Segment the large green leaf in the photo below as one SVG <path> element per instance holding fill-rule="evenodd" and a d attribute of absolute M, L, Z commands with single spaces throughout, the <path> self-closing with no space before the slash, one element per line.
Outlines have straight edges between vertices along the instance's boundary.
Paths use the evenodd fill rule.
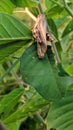
<path fill-rule="evenodd" d="M 61 94 L 64 94 L 64 87 L 63 85 L 62 87 L 63 83 L 61 80 L 60 83 L 58 77 L 56 69 L 55 71 L 54 71 L 51 64 L 48 59 L 48 57 L 46 54 L 45 56 L 42 60 L 38 58 L 36 50 L 37 50 L 36 48 L 36 44 L 34 44 L 28 48 L 23 54 L 21 58 L 21 65 L 20 67 L 23 79 L 28 83 L 34 87 L 43 97 L 49 100 L 56 100 L 54 99 L 59 98 L 63 95 Z"/>
<path fill-rule="evenodd" d="M 15 7 L 15 5 L 9 0 L 0 0 L 0 12 L 3 12 L 12 13 L 12 12 Z"/>
<path fill-rule="evenodd" d="M 21 57 L 20 63 L 20 67 L 23 79 L 29 84 L 33 86 L 43 97 L 50 101 L 50 100 L 54 100 L 62 96 L 64 96 L 65 90 L 66 89 L 71 85 L 73 84 L 73 77 L 68 76 L 68 75 L 63 69 L 61 64 L 57 67 L 55 67 L 55 63 L 53 53 L 52 53 L 50 48 L 48 48 L 47 53 L 43 59 L 42 60 L 38 58 L 36 50 L 37 50 L 36 45 L 37 44 L 34 44 L 28 48 L 23 54 Z"/>
<path fill-rule="evenodd" d="M 66 36 L 68 34 L 73 31 L 73 20 L 71 20 L 65 28 L 63 32 L 62 37 Z"/>
<path fill-rule="evenodd" d="M 16 40 L 20 39 L 18 40 L 30 39 L 32 35 L 31 36 L 31 32 L 22 22 L 10 15 L 5 13 L 0 13 L 0 44 L 4 43 L 3 42 L 3 40 L 5 44 L 6 43 L 9 41 Z M 1 42 L 2 40 L 2 43 Z"/>
<path fill-rule="evenodd" d="M 20 21 L 12 16 L 5 13 L 0 13 L 0 62 L 12 54 L 14 54 L 12 53 L 19 49 L 27 43 L 28 45 L 29 39 L 32 39 L 32 34 L 30 30 Z"/>
<path fill-rule="evenodd" d="M 52 104 L 51 105 L 50 110 L 48 114 L 47 121 L 47 130 L 73 130 L 73 91 L 72 91 L 68 92 L 68 94 L 65 94 L 67 95 L 60 100 L 58 100 Z"/>
<path fill-rule="evenodd" d="M 3 118 L 7 116 L 8 116 L 8 114 L 12 111 L 14 107 L 18 102 L 18 101 L 23 93 L 24 91 L 25 90 L 20 88 L 13 90 L 13 91 L 6 95 L 4 97 L 0 102 L 0 117 L 2 113 Z"/>

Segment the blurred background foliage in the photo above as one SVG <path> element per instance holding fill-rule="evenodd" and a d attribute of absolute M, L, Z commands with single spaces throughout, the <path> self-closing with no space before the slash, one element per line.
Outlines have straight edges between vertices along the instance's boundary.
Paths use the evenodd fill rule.
<path fill-rule="evenodd" d="M 28 15 L 25 10 L 26 7 L 28 7 L 30 11 L 31 12 L 37 17 L 40 12 L 39 5 L 39 0 L 1 0 L 0 3 L 0 118 L 6 126 L 8 130 L 55 130 L 47 123 L 46 127 L 46 122 L 53 122 L 49 119 L 51 119 L 52 115 L 51 112 L 54 108 L 54 107 L 59 109 L 59 106 L 53 106 L 49 117 L 47 117 L 48 111 L 49 111 L 50 103 L 48 100 L 46 100 L 41 96 L 38 93 L 33 87 L 28 85 L 25 81 L 22 80 L 22 76 L 20 72 L 20 56 L 21 58 L 23 52 L 33 43 L 34 39 L 33 39 L 31 31 L 34 24 L 34 22 Z M 45 14 L 50 30 L 54 39 L 55 43 L 61 62 L 62 66 L 68 75 L 73 76 L 73 1 L 71 0 L 40 0 L 41 5 Z M 69 89 L 73 90 L 73 82 Z M 64 103 L 65 105 L 65 101 L 63 101 Z M 64 128 L 62 128 L 62 130 L 64 130 Z M 56 125 L 52 125 L 55 126 L 56 128 Z M 58 125 L 58 120 L 57 123 Z"/>

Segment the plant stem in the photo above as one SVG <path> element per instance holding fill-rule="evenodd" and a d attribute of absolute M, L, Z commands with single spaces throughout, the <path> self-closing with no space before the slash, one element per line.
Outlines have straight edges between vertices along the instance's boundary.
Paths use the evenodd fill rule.
<path fill-rule="evenodd" d="M 0 81 L 2 81 L 5 76 L 10 73 L 10 72 L 18 63 L 20 59 L 19 59 L 17 60 L 16 60 L 12 66 L 10 66 L 8 70 L 0 77 Z"/>
<path fill-rule="evenodd" d="M 36 21 L 36 17 L 29 11 L 27 7 L 26 6 L 25 11 L 34 21 Z"/>
<path fill-rule="evenodd" d="M 70 42 L 69 42 L 65 50 L 67 53 L 72 46 L 73 44 L 73 41 L 72 41 Z"/>
<path fill-rule="evenodd" d="M 52 42 L 51 43 L 53 48 L 56 58 L 58 65 L 60 63 L 60 59 L 55 45 L 54 41 Z M 39 1 L 39 7 L 42 14 L 44 14 L 41 4 L 40 0 Z M 48 24 L 47 21 L 46 19 L 46 21 L 48 29 L 48 31 L 50 34 L 51 35 L 50 29 Z"/>
<path fill-rule="evenodd" d="M 16 79 L 19 86 L 19 87 L 23 88 L 23 85 L 21 80 L 14 69 L 11 71 L 12 74 L 15 78 Z M 9 67 L 10 69 L 12 65 L 12 64 L 11 60 L 10 62 L 9 60 L 7 63 Z"/>
<path fill-rule="evenodd" d="M 36 17 L 31 13 L 27 7 L 23 10 L 18 11 L 14 11 L 14 12 L 23 13 L 29 14 L 27 15 L 34 20 L 36 23 Z"/>
<path fill-rule="evenodd" d="M 52 45 L 53 49 L 56 57 L 57 63 L 60 64 L 60 59 L 55 45 L 55 42 L 53 40 Z"/>
<path fill-rule="evenodd" d="M 54 0 L 51 0 L 52 2 L 63 8 L 64 7 L 61 3 Z"/>
<path fill-rule="evenodd" d="M 73 18 L 73 13 L 71 9 L 69 7 L 66 1 L 67 0 L 63 0 L 64 4 L 63 6 L 61 3 L 54 0 L 51 0 L 52 2 L 63 8 L 65 8 L 65 10 L 69 13 L 72 18 Z"/>
<path fill-rule="evenodd" d="M 40 114 L 41 113 L 37 112 L 36 115 L 41 122 L 42 124 L 46 126 L 46 124 L 43 118 Z"/>
<path fill-rule="evenodd" d="M 69 7 L 66 1 L 67 0 L 63 0 L 64 4 L 64 7 L 68 13 L 69 13 L 72 18 L 73 18 L 73 13 L 71 9 Z"/>

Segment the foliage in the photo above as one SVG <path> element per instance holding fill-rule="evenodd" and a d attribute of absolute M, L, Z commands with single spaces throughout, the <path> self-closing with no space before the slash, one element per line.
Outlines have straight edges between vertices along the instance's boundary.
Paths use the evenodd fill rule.
<path fill-rule="evenodd" d="M 73 4 L 73 0 L 61 0 L 63 1 L 57 0 L 27 0 L 1 0 L 0 3 L 0 69 L 1 67 L 0 76 L 0 120 L 4 123 L 8 130 L 26 130 L 24 129 L 31 130 L 37 130 L 41 129 L 46 130 L 72 130 L 73 126 L 73 102 L 72 104 L 73 98 L 73 9 L 72 11 Z M 36 44 L 31 31 L 33 26 L 34 22 L 28 15 L 25 10 L 28 6 L 29 11 L 33 13 L 36 17 L 39 13 L 44 12 L 48 25 L 49 31 L 54 39 L 54 45 L 56 46 L 59 57 L 61 62 L 57 64 L 56 54 L 52 45 L 47 42 L 48 49 L 44 58 L 40 60 L 37 55 L 37 49 Z M 29 120 L 28 126 L 26 125 Z M 34 122 L 34 126 L 33 123 L 31 123 Z M 46 124 L 45 122 L 46 119 Z"/>

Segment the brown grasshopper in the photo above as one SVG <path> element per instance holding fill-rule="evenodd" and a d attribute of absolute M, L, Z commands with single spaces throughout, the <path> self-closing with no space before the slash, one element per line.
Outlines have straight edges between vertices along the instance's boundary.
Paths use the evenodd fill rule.
<path fill-rule="evenodd" d="M 47 50 L 47 47 L 46 40 L 52 42 L 53 40 L 48 32 L 47 34 L 46 32 L 47 24 L 45 18 L 46 17 L 42 14 L 38 15 L 36 22 L 32 30 L 32 33 L 34 37 L 36 42 L 37 42 L 37 53 L 39 58 L 42 59 L 44 56 Z"/>

